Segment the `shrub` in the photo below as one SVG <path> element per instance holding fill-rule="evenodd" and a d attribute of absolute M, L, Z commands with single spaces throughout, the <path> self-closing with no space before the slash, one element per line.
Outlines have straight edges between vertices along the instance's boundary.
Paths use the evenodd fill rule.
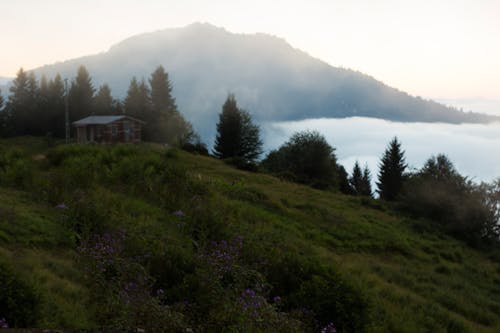
<path fill-rule="evenodd" d="M 336 157 L 334 153 L 335 149 L 329 145 L 325 138 L 317 132 L 311 132 L 307 131 L 296 133 L 284 144 L 277 150 L 272 151 L 268 155 L 262 162 L 263 168 L 273 173 L 284 174 L 291 173 L 298 182 L 303 183 L 319 188 L 326 188 L 334 186 L 336 182 Z"/>
<path fill-rule="evenodd" d="M 38 318 L 39 310 L 41 301 L 38 293 L 34 287 L 22 280 L 13 271 L 9 265 L 0 261 L 0 314 L 6 321 L 10 327 L 27 327 L 34 326 Z"/>

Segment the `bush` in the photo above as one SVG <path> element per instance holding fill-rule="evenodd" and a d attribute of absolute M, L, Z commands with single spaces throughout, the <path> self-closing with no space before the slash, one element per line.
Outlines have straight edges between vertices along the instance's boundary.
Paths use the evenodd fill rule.
<path fill-rule="evenodd" d="M 429 159 L 421 170 L 410 176 L 404 187 L 403 194 L 401 198 L 402 207 L 407 211 L 416 216 L 428 218 L 445 232 L 474 245 L 481 244 L 484 240 L 495 236 L 495 232 L 490 230 L 496 223 L 495 213 L 491 210 L 498 207 L 488 205 L 487 196 L 483 188 L 478 186 L 459 174 L 446 156 L 439 155 Z"/>
<path fill-rule="evenodd" d="M 15 149 L 5 150 L 0 147 L 0 184 L 6 186 L 13 186 L 23 188 L 29 188 L 33 181 L 34 170 L 31 161 L 20 151 Z"/>
<path fill-rule="evenodd" d="M 324 268 L 318 263 L 301 260 L 299 256 L 289 254 L 271 263 L 267 273 L 267 280 L 273 287 L 271 294 L 282 296 L 284 309 L 291 312 L 303 309 L 310 311 L 321 327 L 333 322 L 339 331 L 352 332 L 364 332 L 370 322 L 370 308 L 367 296 L 361 289 L 347 280 L 332 268 Z"/>
<path fill-rule="evenodd" d="M 40 305 L 40 298 L 35 288 L 19 278 L 13 271 L 10 266 L 3 262 L 0 262 L 0 317 L 4 317 L 11 327 L 28 327 L 33 326 L 36 324 L 38 317 Z"/>
<path fill-rule="evenodd" d="M 296 133 L 284 144 L 277 150 L 271 151 L 261 164 L 263 168 L 272 173 L 285 174 L 292 174 L 297 181 L 318 188 L 322 189 L 335 186 L 336 180 L 336 172 L 337 166 L 334 151 L 335 149 L 328 144 L 325 138 L 317 132 L 311 132 L 308 131 Z"/>

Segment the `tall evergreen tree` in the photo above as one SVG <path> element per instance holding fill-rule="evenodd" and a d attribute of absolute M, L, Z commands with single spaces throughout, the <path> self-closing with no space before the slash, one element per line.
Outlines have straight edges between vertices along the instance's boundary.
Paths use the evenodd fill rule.
<path fill-rule="evenodd" d="M 37 104 L 37 110 L 38 108 L 37 115 L 37 131 L 39 135 L 43 133 L 47 133 L 51 132 L 50 129 L 50 116 L 49 93 L 50 95 L 49 86 L 49 82 L 46 76 L 43 74 L 40 80 L 40 85 Z"/>
<path fill-rule="evenodd" d="M 5 120 L 6 122 L 6 135 L 27 135 L 27 125 L 29 112 L 33 101 L 32 91 L 34 87 L 27 73 L 21 68 L 17 73 L 17 77 L 13 80 L 12 85 L 9 90 L 10 92 L 6 108 Z"/>
<path fill-rule="evenodd" d="M 339 164 L 337 167 L 337 173 L 336 171 L 338 181 L 339 189 L 341 193 L 350 195 L 354 194 L 354 192 L 350 184 L 349 180 L 349 176 L 347 172 L 343 166 Z"/>
<path fill-rule="evenodd" d="M 124 112 L 125 114 L 142 120 L 147 121 L 149 113 L 151 112 L 151 103 L 149 90 L 143 79 L 140 84 L 135 77 L 131 80 L 123 106 Z"/>
<path fill-rule="evenodd" d="M 110 115 L 116 113 L 116 103 L 111 94 L 111 89 L 106 83 L 99 88 L 98 92 L 94 98 L 94 114 L 99 115 Z"/>
<path fill-rule="evenodd" d="M 371 185 L 371 179 L 372 181 L 371 173 L 367 165 L 365 163 L 365 166 L 363 170 L 361 192 L 362 195 L 372 197 L 373 193 Z"/>
<path fill-rule="evenodd" d="M 172 144 L 179 144 L 186 141 L 191 137 L 193 132 L 191 124 L 185 120 L 178 110 L 175 100 L 172 95 L 172 86 L 168 78 L 168 74 L 162 66 L 159 66 L 151 75 L 149 82 L 150 86 L 151 106 L 151 112 L 146 116 L 145 136 L 147 140 L 158 142 L 164 142 Z"/>
<path fill-rule="evenodd" d="M 395 137 L 389 144 L 385 151 L 380 163 L 377 185 L 380 198 L 388 201 L 392 201 L 396 200 L 402 189 L 405 176 L 405 172 L 407 165 L 405 162 L 404 151 L 402 151 L 400 142 L 398 142 L 397 137 Z"/>
<path fill-rule="evenodd" d="M 74 81 L 72 82 L 69 94 L 69 109 L 71 121 L 74 121 L 83 118 L 92 114 L 93 110 L 93 99 L 95 90 L 93 86 L 91 78 L 87 70 L 84 66 L 80 66 L 77 71 L 77 75 Z"/>
<path fill-rule="evenodd" d="M 4 104 L 4 99 L 0 88 L 0 111 L 2 111 Z"/>
<path fill-rule="evenodd" d="M 151 89 L 151 99 L 152 109 L 156 116 L 160 118 L 166 116 L 170 115 L 177 111 L 175 100 L 172 96 L 172 86 L 169 80 L 168 74 L 163 67 L 164 66 L 159 66 L 151 75 L 149 82 Z"/>
<path fill-rule="evenodd" d="M 360 166 L 358 161 L 356 161 L 353 167 L 352 173 L 350 179 L 349 178 L 350 184 L 351 186 L 354 191 L 354 194 L 359 195 L 361 195 L 362 189 L 363 177 L 363 173 Z"/>
<path fill-rule="evenodd" d="M 213 154 L 217 157 L 222 159 L 229 158 L 241 158 L 252 163 L 262 152 L 262 141 L 260 138 L 260 128 L 252 122 L 250 114 L 247 112 L 238 108 L 234 95 L 230 94 L 227 98 L 223 106 L 222 111 L 219 116 L 219 121 L 217 125 L 217 133 L 214 146 Z"/>
<path fill-rule="evenodd" d="M 48 130 L 53 136 L 61 138 L 65 137 L 65 90 L 64 83 L 60 75 L 58 73 L 53 79 L 49 81 L 48 86 L 48 107 L 47 107 L 49 118 L 49 125 Z"/>
<path fill-rule="evenodd" d="M 371 187 L 371 173 L 366 164 L 363 171 L 360 166 L 358 161 L 356 161 L 352 171 L 352 175 L 350 178 L 350 184 L 354 194 L 356 195 L 367 196 L 371 197 L 373 195 Z"/>

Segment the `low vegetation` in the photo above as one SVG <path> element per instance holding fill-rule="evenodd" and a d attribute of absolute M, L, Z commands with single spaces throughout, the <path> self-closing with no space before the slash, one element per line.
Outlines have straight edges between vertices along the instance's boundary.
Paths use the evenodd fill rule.
<path fill-rule="evenodd" d="M 130 329 L 140 327 L 152 332 L 175 331 L 206 331 L 317 332 L 321 331 L 358 332 L 498 332 L 500 328 L 500 259 L 496 245 L 480 250 L 448 235 L 425 216 L 418 214 L 411 218 L 391 204 L 365 196 L 348 196 L 331 191 L 317 190 L 268 175 L 238 170 L 212 158 L 149 144 L 111 147 L 66 145 L 49 148 L 42 140 L 26 138 L 2 140 L 0 157 L 0 319 L 15 327 Z"/>

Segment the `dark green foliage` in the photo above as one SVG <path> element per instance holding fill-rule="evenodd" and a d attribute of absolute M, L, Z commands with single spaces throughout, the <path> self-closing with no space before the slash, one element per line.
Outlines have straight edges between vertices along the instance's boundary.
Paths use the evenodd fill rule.
<path fill-rule="evenodd" d="M 151 100 L 149 90 L 143 79 L 140 84 L 134 76 L 131 81 L 128 89 L 126 98 L 125 98 L 123 107 L 125 114 L 135 118 L 144 120 L 146 115 L 151 112 Z"/>
<path fill-rule="evenodd" d="M 33 166 L 30 160 L 22 151 L 14 149 L 8 149 L 0 148 L 0 185 L 22 188 L 29 188 L 33 181 L 34 176 L 33 173 Z"/>
<path fill-rule="evenodd" d="M 1 112 L 4 106 L 4 99 L 0 88 L 0 110 Z"/>
<path fill-rule="evenodd" d="M 95 90 L 90 76 L 87 70 L 83 65 L 78 68 L 76 79 L 72 82 L 69 94 L 69 98 L 70 120 L 75 121 L 88 116 L 92 114 L 94 110 L 94 105 L 93 101 Z"/>
<path fill-rule="evenodd" d="M 39 315 L 40 298 L 37 292 L 32 285 L 24 281 L 13 271 L 11 267 L 2 261 L 0 261 L 0 318 L 5 318 L 11 328 L 20 328 L 31 327 L 35 326 Z"/>
<path fill-rule="evenodd" d="M 319 263 L 309 262 L 296 255 L 289 254 L 282 257 L 273 259 L 267 275 L 270 283 L 273 287 L 271 292 L 275 295 L 284 296 L 284 307 L 290 311 L 294 309 L 299 310 L 305 309 L 312 312 L 322 328 L 332 321 L 340 332 L 364 332 L 370 321 L 369 315 L 370 311 L 368 298 L 365 292 L 351 283 L 332 268 L 325 269 Z"/>
<path fill-rule="evenodd" d="M 151 89 L 151 112 L 144 114 L 146 123 L 144 130 L 144 136 L 145 140 L 156 142 L 160 142 L 178 145 L 189 140 L 189 136 L 194 132 L 190 123 L 185 120 L 178 110 L 175 100 L 172 95 L 172 87 L 167 73 L 161 65 L 151 75 L 149 81 Z"/>
<path fill-rule="evenodd" d="M 174 99 L 172 95 L 172 87 L 167 74 L 162 66 L 159 66 L 152 74 L 149 81 L 150 87 L 148 87 L 144 81 L 138 82 L 135 77 L 131 81 L 123 106 L 124 113 L 135 118 L 145 121 L 143 132 L 143 139 L 147 141 L 166 143 L 173 145 L 186 146 L 193 149 L 198 149 L 202 147 L 202 143 L 189 122 L 185 120 L 178 110 Z"/>
<path fill-rule="evenodd" d="M 358 161 L 356 161 L 349 181 L 354 194 L 356 195 L 372 197 L 373 193 L 371 187 L 371 175 L 367 165 L 366 164 L 362 171 L 359 165 Z"/>
<path fill-rule="evenodd" d="M 337 176 L 339 187 L 339 189 L 341 193 L 350 195 L 354 194 L 354 192 L 349 181 L 349 176 L 347 172 L 344 167 L 345 166 L 339 165 L 338 164 L 337 171 Z"/>
<path fill-rule="evenodd" d="M 297 132 L 284 144 L 277 150 L 271 151 L 268 155 L 262 162 L 262 166 L 269 171 L 276 174 L 287 174 L 291 175 L 293 180 L 319 188 L 323 188 L 335 187 L 336 181 L 336 172 L 337 166 L 334 151 L 335 149 L 329 145 L 325 138 L 317 132 L 313 131 Z"/>
<path fill-rule="evenodd" d="M 397 199 L 402 189 L 405 176 L 405 171 L 407 166 L 405 162 L 404 153 L 401 149 L 401 145 L 395 136 L 385 151 L 380 163 L 377 185 L 378 189 L 377 191 L 381 199 L 389 201 L 393 201 Z"/>
<path fill-rule="evenodd" d="M 239 158 L 250 162 L 254 162 L 262 152 L 262 141 L 260 137 L 260 130 L 258 126 L 253 123 L 250 114 L 246 111 L 242 110 L 238 107 L 234 95 L 230 94 L 227 98 L 222 108 L 222 112 L 219 115 L 219 121 L 217 124 L 217 132 L 213 150 L 213 154 L 218 158 L 222 159 L 233 158 Z"/>
<path fill-rule="evenodd" d="M 372 197 L 373 195 L 372 189 L 371 186 L 371 173 L 367 165 L 366 164 L 363 170 L 362 183 L 361 193 L 362 195 Z"/>
<path fill-rule="evenodd" d="M 115 101 L 111 95 L 111 91 L 108 85 L 105 84 L 100 87 L 98 92 L 94 98 L 94 102 L 93 113 L 97 115 L 109 115 L 116 114 L 117 109 L 116 107 L 117 101 Z"/>
<path fill-rule="evenodd" d="M 36 80 L 33 75 L 29 75 L 21 68 L 18 72 L 10 88 L 10 93 L 5 112 L 7 126 L 6 133 L 8 135 L 24 135 L 28 134 L 33 125 L 34 111 L 38 94 L 38 88 Z"/>
<path fill-rule="evenodd" d="M 496 224 L 495 213 L 490 210 L 495 206 L 489 206 L 483 191 L 458 173 L 450 160 L 445 155 L 441 154 L 430 158 L 418 172 L 412 175 L 405 187 L 402 203 L 406 209 L 416 215 L 426 217 L 437 223 L 444 231 L 474 244 L 478 244 L 482 239 L 493 239 L 497 236 L 492 228 Z"/>

